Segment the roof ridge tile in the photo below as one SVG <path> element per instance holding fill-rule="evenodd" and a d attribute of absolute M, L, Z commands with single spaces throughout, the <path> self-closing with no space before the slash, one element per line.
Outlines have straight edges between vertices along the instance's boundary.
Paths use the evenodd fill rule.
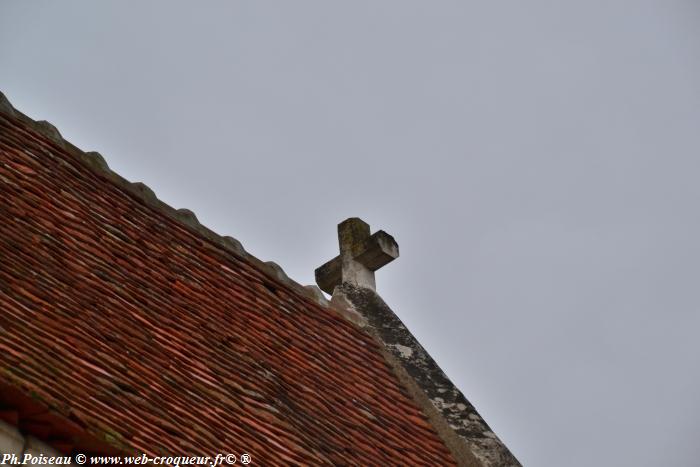
<path fill-rule="evenodd" d="M 99 152 L 82 150 L 65 139 L 54 125 L 44 120 L 36 121 L 15 108 L 4 94 L 0 91 L 0 113 L 18 120 L 32 128 L 72 155 L 79 161 L 97 173 L 131 194 L 148 206 L 178 221 L 223 249 L 237 257 L 247 261 L 267 275 L 318 305 L 328 308 L 332 306 L 325 296 L 320 297 L 314 286 L 305 286 L 296 282 L 287 275 L 283 268 L 273 261 L 264 262 L 245 250 L 241 242 L 233 237 L 217 234 L 199 222 L 194 212 L 184 208 L 176 209 L 159 199 L 154 191 L 143 182 L 130 182 L 111 170 L 105 159 Z"/>

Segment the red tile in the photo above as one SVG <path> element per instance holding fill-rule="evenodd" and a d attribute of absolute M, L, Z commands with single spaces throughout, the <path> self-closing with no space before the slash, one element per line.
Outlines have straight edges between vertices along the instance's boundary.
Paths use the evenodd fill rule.
<path fill-rule="evenodd" d="M 0 286 L 0 380 L 40 398 L 60 419 L 80 421 L 99 439 L 117 439 L 130 450 L 160 455 L 161 449 L 172 455 L 208 455 L 249 452 L 257 464 L 454 464 L 454 460 L 391 371 L 372 338 L 336 314 L 313 303 L 299 292 L 268 277 L 252 263 L 233 256 L 164 214 L 149 207 L 79 162 L 75 157 L 20 122 L 0 117 Z M 278 292 L 272 293 L 263 285 L 273 283 Z"/>

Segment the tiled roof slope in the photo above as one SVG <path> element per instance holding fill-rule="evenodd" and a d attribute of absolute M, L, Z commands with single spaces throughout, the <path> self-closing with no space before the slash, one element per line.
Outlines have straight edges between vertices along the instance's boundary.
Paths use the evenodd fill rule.
<path fill-rule="evenodd" d="M 453 458 L 387 364 L 376 341 L 329 308 L 323 308 L 284 281 L 273 278 L 245 255 L 234 255 L 187 226 L 154 208 L 80 161 L 57 140 L 27 119 L 0 113 L 0 381 L 26 391 L 50 406 L 56 414 L 86 428 L 87 432 L 127 452 L 142 452 L 152 455 L 206 455 L 247 452 L 260 464 L 454 465 Z"/>

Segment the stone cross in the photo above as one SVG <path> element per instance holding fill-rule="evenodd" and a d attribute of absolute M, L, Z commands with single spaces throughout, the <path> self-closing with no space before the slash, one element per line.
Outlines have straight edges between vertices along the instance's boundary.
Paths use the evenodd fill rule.
<path fill-rule="evenodd" d="M 392 236 L 380 230 L 370 236 L 370 226 L 359 218 L 349 218 L 338 225 L 338 235 L 341 254 L 315 270 L 315 276 L 318 286 L 325 292 L 332 295 L 336 286 L 345 283 L 349 283 L 356 286 L 375 290 L 375 283 L 374 272 L 399 256 L 398 245 Z"/>

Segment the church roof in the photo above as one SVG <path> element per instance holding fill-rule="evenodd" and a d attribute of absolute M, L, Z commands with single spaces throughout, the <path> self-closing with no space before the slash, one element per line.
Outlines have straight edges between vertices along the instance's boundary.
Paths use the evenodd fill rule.
<path fill-rule="evenodd" d="M 47 407 L 52 416 L 63 418 L 120 451 L 178 455 L 207 455 L 249 452 L 254 462 L 312 464 L 454 464 L 453 458 L 385 361 L 377 342 L 356 326 L 276 274 L 274 267 L 265 267 L 234 248 L 224 248 L 196 230 L 144 202 L 141 197 L 81 160 L 97 156 L 79 154 L 46 125 L 45 130 L 14 110 L 14 117 L 0 112 L 0 307 L 0 379 L 9 387 L 29 393 Z M 55 445 L 68 446 L 65 434 L 56 432 Z"/>

